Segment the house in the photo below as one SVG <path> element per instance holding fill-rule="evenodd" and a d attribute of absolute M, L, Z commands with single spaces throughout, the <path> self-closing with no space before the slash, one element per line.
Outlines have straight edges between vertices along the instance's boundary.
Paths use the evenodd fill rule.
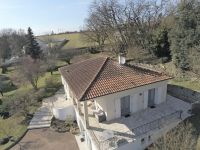
<path fill-rule="evenodd" d="M 45 40 L 39 39 L 41 38 L 36 38 L 36 40 L 38 43 L 40 47 L 43 52 L 43 53 L 48 54 L 49 52 L 49 48 L 57 47 L 59 49 L 63 47 L 64 47 L 64 45 L 68 43 L 69 40 L 65 39 L 55 39 L 57 40 L 53 39 L 49 39 L 51 38 Z M 25 53 L 25 50 L 22 51 Z"/>
<path fill-rule="evenodd" d="M 147 147 L 164 134 L 190 115 L 188 112 L 191 108 L 190 104 L 169 95 L 167 95 L 167 84 L 171 77 L 163 73 L 136 66 L 137 65 L 130 66 L 125 63 L 125 58 L 119 55 L 119 63 L 109 58 L 99 57 L 90 59 L 74 64 L 60 68 L 60 72 L 66 95 L 67 101 L 71 101 L 74 108 L 75 115 L 78 125 L 87 145 L 90 150 L 118 149 L 119 150 L 141 150 Z"/>

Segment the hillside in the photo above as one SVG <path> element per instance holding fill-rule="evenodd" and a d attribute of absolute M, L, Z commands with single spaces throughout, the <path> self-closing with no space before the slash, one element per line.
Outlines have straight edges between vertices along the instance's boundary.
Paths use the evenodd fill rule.
<path fill-rule="evenodd" d="M 63 48 L 62 49 L 82 48 L 87 47 L 93 45 L 91 44 L 86 43 L 88 42 L 84 42 L 84 40 L 82 36 L 82 33 L 78 32 L 76 33 L 65 33 L 61 34 L 47 35 L 38 36 L 37 38 L 41 40 L 46 41 L 49 39 L 53 39 L 58 40 L 66 39 L 70 41 L 69 42 L 65 44 Z"/>

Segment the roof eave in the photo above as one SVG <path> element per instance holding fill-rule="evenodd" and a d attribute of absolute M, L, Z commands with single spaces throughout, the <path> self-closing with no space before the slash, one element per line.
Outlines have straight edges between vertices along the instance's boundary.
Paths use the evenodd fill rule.
<path fill-rule="evenodd" d="M 138 86 L 130 88 L 125 89 L 120 91 L 114 92 L 107 94 L 106 94 L 99 96 L 94 97 L 87 99 L 82 99 L 84 100 L 81 99 L 80 101 L 86 101 L 100 97 L 102 97 L 108 95 L 114 94 L 120 92 L 122 92 L 128 90 L 133 89 L 147 85 L 148 85 L 160 82 L 167 81 L 168 79 L 168 81 L 174 78 L 175 77 L 168 77 L 170 78 L 166 79 L 154 82 L 146 84 L 145 84 Z"/>

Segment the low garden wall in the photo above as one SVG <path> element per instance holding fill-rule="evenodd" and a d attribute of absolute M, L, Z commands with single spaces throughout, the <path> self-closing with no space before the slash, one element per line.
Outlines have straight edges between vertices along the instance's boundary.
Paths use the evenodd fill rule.
<path fill-rule="evenodd" d="M 20 142 L 23 137 L 25 136 L 28 131 L 28 129 L 26 129 L 26 131 L 22 134 L 24 135 L 22 135 L 15 141 L 9 146 L 6 148 L 5 149 L 5 150 L 9 150 Z"/>
<path fill-rule="evenodd" d="M 200 110 L 200 92 L 194 91 L 190 89 L 175 85 L 169 84 L 168 83 L 167 89 L 167 93 L 172 96 L 173 96 L 182 100 L 188 102 L 192 104 L 192 109 L 194 109 L 199 108 Z"/>

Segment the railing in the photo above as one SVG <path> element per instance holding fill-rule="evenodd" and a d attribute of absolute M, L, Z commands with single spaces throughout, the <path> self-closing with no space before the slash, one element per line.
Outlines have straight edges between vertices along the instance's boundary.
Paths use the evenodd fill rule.
<path fill-rule="evenodd" d="M 163 126 L 168 124 L 174 120 L 175 119 L 181 119 L 181 117 L 182 111 L 177 111 L 175 112 L 170 114 L 162 117 L 158 119 L 152 121 L 141 126 L 137 127 L 133 129 L 132 130 L 132 131 L 135 135 L 135 137 L 139 136 L 148 132 L 156 129 L 159 128 L 163 127 Z"/>
<path fill-rule="evenodd" d="M 161 128 L 165 125 L 167 125 L 172 122 L 178 119 L 182 119 L 181 118 L 182 111 L 177 111 L 175 112 L 170 114 L 162 117 L 140 126 L 132 129 L 129 131 L 123 133 L 121 132 L 114 133 L 115 136 L 113 138 L 103 141 L 98 141 L 98 140 L 95 134 L 91 131 L 95 141 L 97 145 L 99 150 L 103 150 L 114 149 L 129 142 L 134 141 L 135 138 L 139 136 L 149 132 L 149 131 L 153 131 L 153 130 Z"/>

